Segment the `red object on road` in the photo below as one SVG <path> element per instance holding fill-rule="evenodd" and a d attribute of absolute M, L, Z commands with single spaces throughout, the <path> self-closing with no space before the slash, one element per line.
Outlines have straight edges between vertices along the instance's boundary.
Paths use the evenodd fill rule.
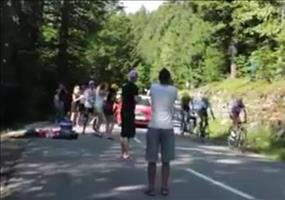
<path fill-rule="evenodd" d="M 140 100 L 137 103 L 135 110 L 135 124 L 138 126 L 147 126 L 151 119 L 152 112 L 151 107 L 150 98 L 147 96 L 140 96 Z M 114 104 L 115 110 L 116 108 L 115 116 L 117 124 L 121 125 L 121 106 L 122 108 L 121 102 L 118 102 Z"/>

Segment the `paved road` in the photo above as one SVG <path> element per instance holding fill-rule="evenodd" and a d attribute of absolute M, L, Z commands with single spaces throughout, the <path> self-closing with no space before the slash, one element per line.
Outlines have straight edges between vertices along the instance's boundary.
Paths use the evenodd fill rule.
<path fill-rule="evenodd" d="M 115 141 L 111 141 L 90 135 L 82 136 L 77 140 L 71 141 L 44 139 L 32 139 L 28 144 L 21 163 L 17 168 L 17 173 L 11 181 L 10 187 L 15 190 L 14 195 L 5 199 L 10 200 L 129 200 L 155 199 L 186 200 L 192 199 L 199 200 L 244 200 L 248 199 L 285 200 L 285 163 L 271 162 L 259 157 L 252 155 L 245 156 L 228 150 L 226 147 L 205 145 L 193 142 L 188 138 L 176 136 L 176 147 L 177 159 L 172 163 L 171 194 L 167 197 L 158 196 L 154 198 L 147 197 L 142 194 L 146 184 L 146 164 L 144 159 L 145 139 L 145 130 L 139 128 L 136 140 L 131 143 L 134 158 L 126 161 L 120 159 L 120 149 L 118 135 Z"/>

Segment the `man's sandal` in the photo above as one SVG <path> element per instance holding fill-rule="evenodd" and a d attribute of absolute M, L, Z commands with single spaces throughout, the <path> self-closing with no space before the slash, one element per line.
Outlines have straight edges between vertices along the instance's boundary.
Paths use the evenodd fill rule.
<path fill-rule="evenodd" d="M 169 190 L 166 188 L 161 188 L 161 195 L 163 196 L 167 196 L 169 194 Z"/>

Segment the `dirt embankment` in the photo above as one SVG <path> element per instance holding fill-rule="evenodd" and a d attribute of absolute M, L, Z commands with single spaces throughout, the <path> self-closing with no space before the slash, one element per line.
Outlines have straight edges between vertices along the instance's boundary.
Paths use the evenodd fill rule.
<path fill-rule="evenodd" d="M 247 108 L 248 114 L 249 125 L 252 127 L 256 126 L 265 125 L 279 126 L 285 128 L 285 81 L 281 81 L 270 84 L 263 82 L 253 82 L 246 80 L 228 80 L 218 83 L 210 84 L 203 87 L 197 89 L 193 91 L 194 94 L 201 91 L 205 93 L 209 96 L 215 113 L 217 117 L 225 121 L 229 119 L 228 114 L 229 108 L 229 104 L 233 96 L 237 96 L 242 97 Z"/>

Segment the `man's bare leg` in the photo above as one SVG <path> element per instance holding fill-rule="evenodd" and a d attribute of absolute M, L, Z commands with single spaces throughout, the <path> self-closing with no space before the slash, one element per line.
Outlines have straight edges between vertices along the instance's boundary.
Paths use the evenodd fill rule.
<path fill-rule="evenodd" d="M 121 138 L 122 155 L 122 158 L 127 159 L 130 157 L 129 152 L 129 143 L 128 145 L 129 141 L 128 143 L 128 138 L 124 137 L 125 138 Z"/>
<path fill-rule="evenodd" d="M 149 162 L 148 165 L 148 188 L 149 190 L 153 190 L 155 189 L 155 185 L 156 171 L 156 163 L 152 162 Z"/>
<path fill-rule="evenodd" d="M 161 178 L 162 184 L 162 188 L 168 188 L 168 182 L 170 171 L 170 166 L 169 162 L 163 162 L 162 165 Z"/>
<path fill-rule="evenodd" d="M 125 153 L 124 139 L 123 137 L 120 138 L 121 150 L 121 156 L 123 159 L 123 157 Z"/>

